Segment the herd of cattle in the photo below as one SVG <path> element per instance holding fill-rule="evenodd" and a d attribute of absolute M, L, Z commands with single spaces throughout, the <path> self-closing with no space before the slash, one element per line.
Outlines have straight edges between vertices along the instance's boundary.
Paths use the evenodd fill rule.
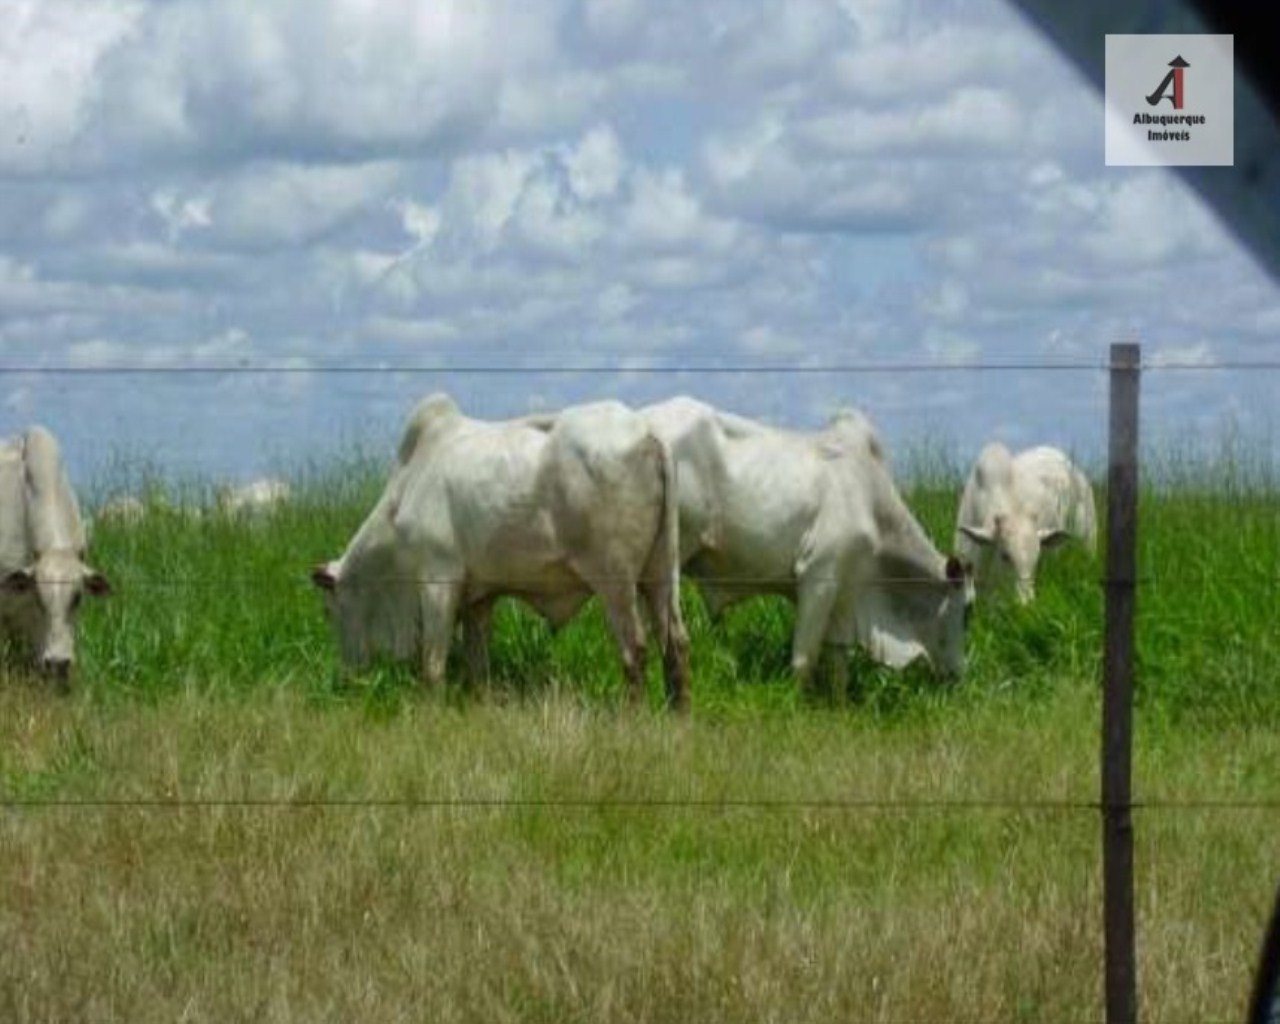
<path fill-rule="evenodd" d="M 1061 451 L 1043 446 L 1014 455 L 1000 443 L 984 447 L 965 485 L 956 522 L 955 555 L 941 555 L 902 499 L 872 424 L 857 411 L 842 411 L 816 433 L 779 429 L 682 397 L 637 410 L 609 400 L 494 423 L 468 418 L 446 394 L 422 399 L 408 419 L 385 490 L 340 557 L 314 569 L 345 662 L 359 667 L 378 655 L 414 661 L 427 682 L 440 683 L 459 622 L 469 675 L 486 679 L 491 612 L 498 597 L 517 596 L 559 626 L 593 596 L 600 598 L 633 698 L 643 690 L 647 619 L 661 651 L 669 705 L 682 710 L 689 702 L 688 638 L 680 603 L 680 574 L 693 578 L 713 617 L 737 601 L 762 593 L 786 595 L 797 604 L 790 665 L 802 686 L 829 653 L 836 686 L 843 687 L 847 648 L 856 642 L 880 663 L 899 668 L 922 656 L 939 673 L 958 676 L 965 666 L 964 634 L 977 585 L 1013 581 L 1019 601 L 1032 600 L 1040 551 L 1073 536 L 1092 548 L 1097 540 L 1091 484 Z M 74 659 L 74 629 L 81 597 L 110 594 L 108 579 L 86 563 L 86 530 L 55 439 L 38 425 L 0 446 L 0 622 L 11 646 L 49 673 L 66 678 Z M 286 484 L 261 481 L 219 494 L 219 510 L 233 514 L 286 501 Z M 133 497 L 104 505 L 100 515 L 139 520 L 147 508 Z"/>

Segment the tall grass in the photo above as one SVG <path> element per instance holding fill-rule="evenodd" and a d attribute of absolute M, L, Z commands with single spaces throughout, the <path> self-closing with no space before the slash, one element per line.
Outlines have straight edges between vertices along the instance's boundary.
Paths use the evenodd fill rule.
<path fill-rule="evenodd" d="M 314 695 L 334 698 L 350 683 L 337 669 L 329 629 L 307 575 L 311 565 L 338 555 L 375 501 L 383 482 L 383 466 L 359 452 L 354 457 L 300 467 L 293 475 L 296 500 L 258 519 L 189 513 L 212 489 L 196 480 L 167 491 L 150 475 L 148 516 L 143 524 L 100 522 L 93 532 L 93 559 L 113 578 L 118 595 L 86 614 L 82 632 L 83 675 L 92 690 L 158 694 L 189 684 L 254 688 L 267 679 L 287 680 Z M 1141 497 L 1139 622 L 1140 698 L 1152 711 L 1209 722 L 1280 721 L 1275 679 L 1280 653 L 1276 616 L 1280 559 L 1280 485 L 1262 460 L 1192 458 L 1169 453 L 1150 460 Z M 892 672 L 857 659 L 854 698 L 876 712 L 922 708 L 996 693 L 1038 694 L 1062 677 L 1090 675 L 1100 660 L 1102 562 L 1071 546 L 1047 554 L 1041 564 L 1038 602 L 1022 609 L 998 593 L 980 601 L 969 639 L 970 669 L 959 691 L 941 689 L 924 671 Z M 733 611 L 714 629 L 692 591 L 685 594 L 692 635 L 696 702 L 703 711 L 747 705 L 788 706 L 796 700 L 786 676 L 792 609 L 781 600 L 760 599 Z M 507 603 L 498 616 L 493 663 L 500 691 L 523 695 L 562 686 L 602 699 L 620 687 L 608 634 L 594 605 L 555 637 L 533 614 Z M 950 548 L 961 471 L 944 453 L 911 454 L 908 501 L 941 550 Z M 347 689 L 358 697 L 414 689 L 409 671 L 386 665 Z M 1098 487 L 1100 513 L 1105 509 L 1105 489 Z"/>
<path fill-rule="evenodd" d="M 7 795 L 90 802 L 4 811 L 0 821 L 0 1019 L 20 1021 L 670 1020 L 971 1020 L 1090 1021 L 1100 1017 L 1100 904 L 1096 815 L 1078 807 L 1096 792 L 1095 702 L 1089 688 L 1067 680 L 1058 690 L 1012 707 L 995 702 L 952 708 L 948 719 L 883 726 L 870 715 L 767 711 L 679 723 L 659 714 L 621 714 L 566 693 L 454 709 L 416 700 L 387 716 L 350 702 L 320 707 L 291 685 L 212 693 L 187 688 L 157 702 L 49 701 L 30 687 L 0 691 L 0 785 Z M 1142 997 L 1146 1020 L 1239 1020 L 1280 850 L 1274 817 L 1260 811 L 1137 812 Z M 1279 797 L 1276 732 L 1244 726 L 1230 735 L 1181 732 L 1138 748 L 1142 798 Z M 134 797 L 179 801 L 166 807 L 93 804 Z M 292 806 L 191 803 L 231 799 L 295 801 Z"/>
<path fill-rule="evenodd" d="M 620 710 L 621 677 L 597 607 L 556 634 L 517 605 L 502 606 L 495 629 L 493 692 L 425 697 L 404 665 L 344 674 L 308 568 L 339 553 L 381 491 L 383 465 L 360 453 L 294 470 L 295 501 L 261 518 L 213 515 L 209 483 L 148 473 L 98 489 L 146 494 L 144 523 L 95 523 L 91 559 L 114 580 L 116 595 L 82 613 L 80 683 L 69 699 L 18 673 L 0 677 L 0 797 L 88 803 L 0 810 L 0 1020 L 868 1020 L 1096 1020 L 1100 1013 L 1100 909 L 1096 766 L 1102 563 L 1069 546 L 1045 556 L 1034 606 L 984 596 L 969 635 L 970 671 L 960 684 L 941 684 L 922 669 L 888 672 L 855 654 L 851 703 L 841 711 L 801 699 L 786 673 L 792 610 L 778 599 L 750 602 L 713 627 L 692 590 L 685 595 L 693 641 L 693 719 Z M 1198 805 L 1137 811 L 1141 999 L 1147 1020 L 1239 1019 L 1280 853 L 1273 802 L 1280 801 L 1280 631 L 1277 627 L 1280 485 L 1265 465 L 1182 454 L 1147 470 L 1142 494 L 1137 799 Z M 961 470 L 932 451 L 914 460 L 907 498 L 940 548 L 949 548 Z M 136 798 L 174 803 L 136 808 L 109 802 Z M 1213 808 L 1222 800 L 1262 802 L 1257 808 Z"/>

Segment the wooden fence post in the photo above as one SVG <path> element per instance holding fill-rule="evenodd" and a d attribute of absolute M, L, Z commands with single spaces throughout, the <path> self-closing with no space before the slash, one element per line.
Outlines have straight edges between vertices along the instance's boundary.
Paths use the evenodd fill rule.
<path fill-rule="evenodd" d="M 1137 519 L 1138 493 L 1138 408 L 1140 373 L 1140 345 L 1131 343 L 1111 345 L 1107 537 L 1103 679 L 1101 794 L 1103 853 L 1105 960 L 1105 1007 L 1107 1024 L 1133 1024 L 1137 1017 L 1133 836 L 1131 785 Z"/>

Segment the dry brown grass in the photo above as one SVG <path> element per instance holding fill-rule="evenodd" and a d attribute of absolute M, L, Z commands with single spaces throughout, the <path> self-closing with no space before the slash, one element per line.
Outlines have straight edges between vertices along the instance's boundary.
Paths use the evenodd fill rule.
<path fill-rule="evenodd" d="M 8 807 L 0 815 L 0 1019 L 11 1021 L 1081 1021 L 1101 1018 L 1097 814 L 1082 810 L 591 807 L 513 807 Z M 229 698 L 189 693 L 147 705 L 82 697 L 56 701 L 27 686 L 0 689 L 0 783 L 7 798 L 324 799 L 394 798 L 673 799 L 1092 800 L 1096 788 L 1095 702 L 1083 683 L 1037 705 L 983 706 L 884 728 L 858 715 L 811 712 L 683 722 L 586 708 L 566 699 L 453 709 L 418 702 L 381 719 L 353 706 L 315 707 L 287 688 Z M 1240 1020 L 1280 851 L 1275 812 L 1141 812 L 1138 822 L 1143 1011 L 1153 1021 Z M 1141 735 L 1137 788 L 1147 796 L 1280 798 L 1280 736 L 1258 732 Z"/>

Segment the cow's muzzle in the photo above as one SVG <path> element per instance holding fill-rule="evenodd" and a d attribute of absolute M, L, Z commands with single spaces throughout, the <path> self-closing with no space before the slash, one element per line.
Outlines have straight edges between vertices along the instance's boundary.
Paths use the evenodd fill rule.
<path fill-rule="evenodd" d="M 66 657 L 44 657 L 39 664 L 43 673 L 61 684 L 66 684 L 70 679 L 73 660 Z"/>

